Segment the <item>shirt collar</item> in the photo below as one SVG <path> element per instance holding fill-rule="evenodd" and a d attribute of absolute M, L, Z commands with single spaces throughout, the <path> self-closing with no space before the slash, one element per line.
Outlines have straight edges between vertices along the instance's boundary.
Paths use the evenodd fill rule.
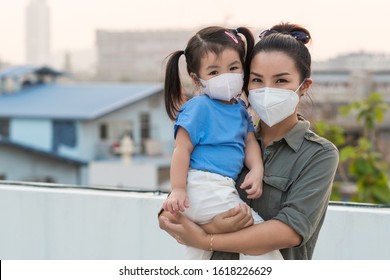
<path fill-rule="evenodd" d="M 297 123 L 284 137 L 285 140 L 288 145 L 296 152 L 299 150 L 304 140 L 304 137 L 307 131 L 309 130 L 310 126 L 310 122 L 306 120 L 301 117 L 299 117 L 299 119 Z"/>

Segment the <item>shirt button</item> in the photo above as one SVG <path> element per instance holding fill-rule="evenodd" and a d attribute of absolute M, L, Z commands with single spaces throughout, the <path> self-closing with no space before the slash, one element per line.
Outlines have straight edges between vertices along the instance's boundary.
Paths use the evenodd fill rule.
<path fill-rule="evenodd" d="M 267 156 L 270 155 L 270 151 L 265 151 L 265 155 Z"/>

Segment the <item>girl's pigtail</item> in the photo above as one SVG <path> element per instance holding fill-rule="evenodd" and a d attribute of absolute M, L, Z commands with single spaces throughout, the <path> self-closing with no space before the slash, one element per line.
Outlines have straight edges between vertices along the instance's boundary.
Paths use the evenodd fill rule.
<path fill-rule="evenodd" d="M 244 27 L 240 27 L 236 29 L 237 34 L 238 33 L 240 33 L 245 36 L 246 42 L 246 51 L 245 62 L 248 63 L 249 61 L 250 56 L 254 46 L 254 37 L 252 33 L 248 28 Z"/>
<path fill-rule="evenodd" d="M 182 87 L 180 79 L 179 66 L 179 60 L 181 55 L 184 54 L 184 51 L 177 51 L 170 54 L 169 59 L 166 66 L 165 80 L 164 89 L 164 96 L 166 112 L 171 120 L 175 120 L 178 111 L 183 102 L 183 98 Z"/>
<path fill-rule="evenodd" d="M 253 49 L 255 40 L 253 35 L 251 31 L 247 28 L 243 27 L 240 27 L 236 29 L 237 33 L 241 33 L 245 38 L 246 42 L 246 51 L 244 67 L 244 85 L 243 89 L 247 97 L 249 93 L 247 87 L 249 80 L 250 70 L 249 68 Z"/>

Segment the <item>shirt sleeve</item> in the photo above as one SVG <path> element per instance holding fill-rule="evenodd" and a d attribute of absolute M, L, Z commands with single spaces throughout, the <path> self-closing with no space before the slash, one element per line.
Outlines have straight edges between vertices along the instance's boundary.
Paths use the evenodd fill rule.
<path fill-rule="evenodd" d="M 204 130 L 202 128 L 206 122 L 205 116 L 207 116 L 207 114 L 204 107 L 202 111 L 202 107 L 201 104 L 203 99 L 197 98 L 193 99 L 184 104 L 184 105 L 179 112 L 174 125 L 174 135 L 175 139 L 179 127 L 183 127 L 189 135 L 193 146 L 197 145 L 201 140 L 204 135 Z"/>
<path fill-rule="evenodd" d="M 318 229 L 327 209 L 334 176 L 337 168 L 339 155 L 337 149 L 333 146 L 328 146 L 321 149 L 311 158 L 299 176 L 294 182 L 287 193 L 285 201 L 281 204 L 281 209 L 273 219 L 279 220 L 289 225 L 302 237 L 302 241 L 301 245 L 306 243 Z"/>
<path fill-rule="evenodd" d="M 255 132 L 255 130 L 252 117 L 251 114 L 250 115 L 248 111 L 248 132 Z"/>
<path fill-rule="evenodd" d="M 243 109 L 245 112 L 246 116 L 245 116 L 248 121 L 248 128 L 247 132 L 254 132 L 255 130 L 254 126 L 253 121 L 252 115 L 251 115 L 249 110 L 247 109 L 247 105 L 245 101 L 244 100 L 240 98 L 236 98 L 235 101 L 236 102 L 241 105 Z"/>

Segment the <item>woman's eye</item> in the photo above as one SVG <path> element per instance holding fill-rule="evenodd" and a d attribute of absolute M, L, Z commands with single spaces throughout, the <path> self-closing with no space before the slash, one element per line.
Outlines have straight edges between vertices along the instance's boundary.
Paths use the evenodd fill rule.
<path fill-rule="evenodd" d="M 278 84 L 279 83 L 287 83 L 288 81 L 284 79 L 279 79 L 275 82 Z"/>
<path fill-rule="evenodd" d="M 257 78 L 253 78 L 252 80 L 251 78 L 251 82 L 257 83 L 261 83 L 262 82 L 261 79 Z"/>

